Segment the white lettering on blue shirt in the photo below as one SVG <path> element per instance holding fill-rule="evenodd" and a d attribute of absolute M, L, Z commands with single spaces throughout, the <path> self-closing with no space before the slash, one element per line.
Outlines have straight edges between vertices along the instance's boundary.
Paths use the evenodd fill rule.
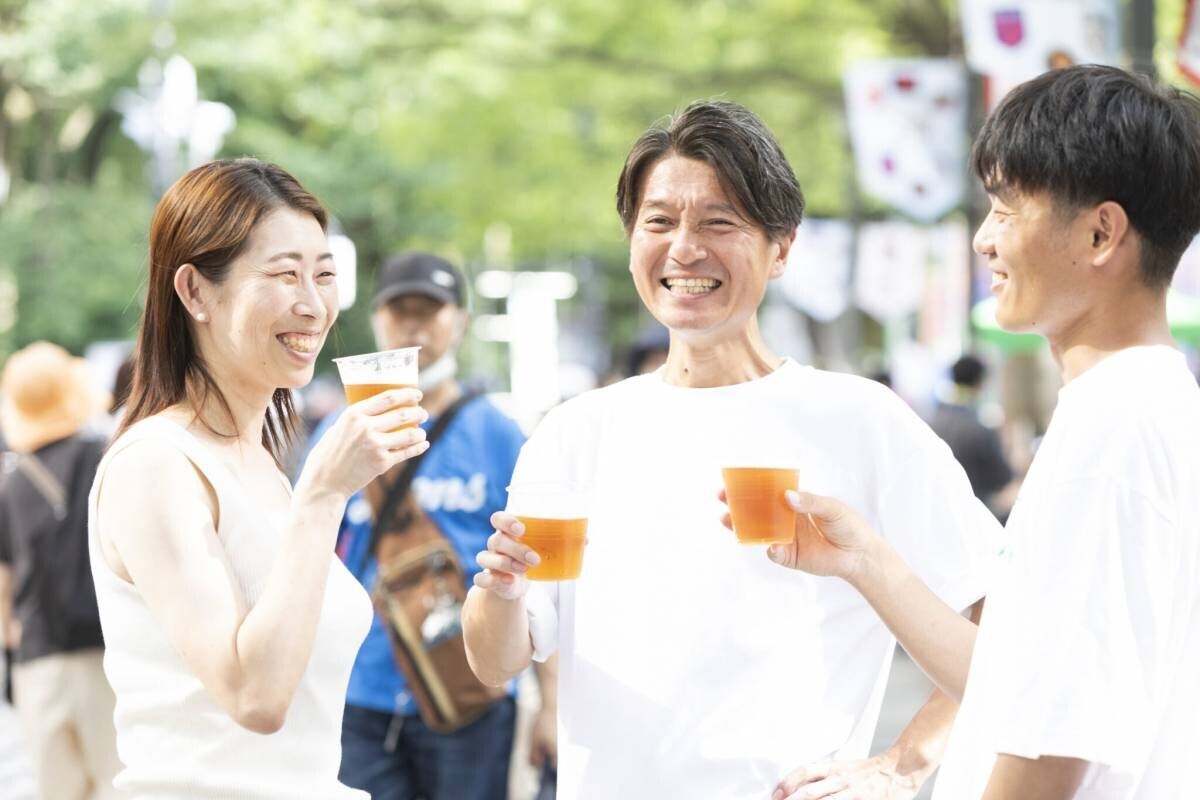
<path fill-rule="evenodd" d="M 480 511 L 484 507 L 486 499 L 487 479 L 485 473 L 476 473 L 464 482 L 461 477 L 431 478 L 417 477 L 413 482 L 413 490 L 420 506 L 426 512 L 443 511 L 447 512 L 460 511 L 471 513 Z"/>

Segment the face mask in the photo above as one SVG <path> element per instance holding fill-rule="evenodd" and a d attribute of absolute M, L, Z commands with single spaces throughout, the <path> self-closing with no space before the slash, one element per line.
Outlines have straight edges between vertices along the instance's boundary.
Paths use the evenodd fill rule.
<path fill-rule="evenodd" d="M 446 381 L 454 378 L 457 372 L 457 361 L 454 353 L 450 352 L 443 356 L 427 367 L 419 371 L 417 388 L 424 392 L 430 391 Z"/>

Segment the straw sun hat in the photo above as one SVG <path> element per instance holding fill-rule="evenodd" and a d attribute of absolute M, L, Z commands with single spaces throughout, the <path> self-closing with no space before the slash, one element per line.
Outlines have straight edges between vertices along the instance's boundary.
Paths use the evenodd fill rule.
<path fill-rule="evenodd" d="M 0 378 L 0 427 L 8 447 L 17 452 L 30 452 L 52 442 L 78 433 L 89 419 L 105 407 L 104 398 L 93 385 L 83 359 L 72 356 L 63 348 L 40 340 L 10 355 Z"/>

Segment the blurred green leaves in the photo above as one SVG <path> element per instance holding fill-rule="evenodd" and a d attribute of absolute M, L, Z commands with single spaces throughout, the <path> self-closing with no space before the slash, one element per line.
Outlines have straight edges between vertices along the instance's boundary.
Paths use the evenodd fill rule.
<path fill-rule="evenodd" d="M 895 53 L 943 53 L 957 46 L 953 0 L 662 0 L 656 2 L 568 0 L 0 0 L 0 158 L 12 177 L 11 194 L 0 207 L 0 283 L 17 289 L 15 315 L 4 316 L 5 291 L 0 291 L 0 352 L 44 336 L 78 350 L 90 340 L 129 336 L 137 314 L 151 204 L 145 157 L 121 134 L 112 103 L 119 89 L 136 86 L 138 68 L 148 57 L 179 52 L 196 65 L 202 97 L 231 105 L 239 119 L 222 155 L 254 155 L 281 163 L 321 197 L 358 245 L 361 297 L 368 295 L 373 268 L 389 250 L 412 247 L 434 249 L 479 269 L 492 261 L 537 267 L 585 255 L 598 267 L 610 309 L 609 331 L 630 331 L 637 307 L 626 273 L 626 249 L 613 206 L 615 182 L 628 146 L 650 123 L 698 98 L 722 97 L 746 103 L 776 132 L 800 178 L 814 215 L 846 213 L 851 182 L 842 121 L 840 75 L 850 58 Z M 347 350 L 364 346 L 369 336 L 361 307 L 343 317 L 341 338 Z M 509 247 L 484 246 L 497 230 L 511 232 Z"/>

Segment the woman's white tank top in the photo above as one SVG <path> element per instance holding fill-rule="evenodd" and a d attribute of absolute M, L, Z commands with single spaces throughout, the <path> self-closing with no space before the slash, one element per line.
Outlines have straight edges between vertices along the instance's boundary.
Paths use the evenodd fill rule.
<path fill-rule="evenodd" d="M 352 664 L 371 623 L 372 607 L 366 592 L 331 551 L 331 566 L 312 655 L 281 730 L 271 735 L 256 734 L 238 725 L 218 706 L 196 676 L 189 671 L 136 588 L 113 573 L 102 555 L 97 526 L 97 497 L 112 457 L 143 438 L 169 442 L 178 447 L 213 487 L 220 509 L 217 535 L 225 550 L 241 593 L 251 607 L 262 591 L 282 541 L 281 520 L 270 518 L 224 463 L 200 440 L 178 424 L 157 416 L 135 424 L 113 444 L 98 468 L 90 499 L 89 528 L 90 555 L 105 643 L 104 669 L 116 695 L 115 721 L 119 755 L 125 767 L 114 783 L 133 797 L 159 799 L 366 800 L 367 794 L 346 787 L 337 780 L 341 754 L 340 735 L 346 691 Z"/>

